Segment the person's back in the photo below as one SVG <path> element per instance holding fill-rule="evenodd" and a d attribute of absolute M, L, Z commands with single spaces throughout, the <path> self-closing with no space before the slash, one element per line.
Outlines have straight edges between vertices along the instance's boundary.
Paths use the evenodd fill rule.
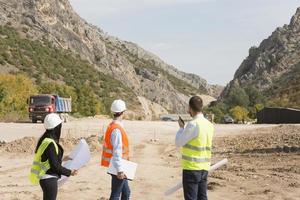
<path fill-rule="evenodd" d="M 209 168 L 210 170 L 212 141 L 214 130 L 213 124 L 204 117 L 202 113 L 202 99 L 197 96 L 192 97 L 189 103 L 189 113 L 194 119 L 185 126 L 184 122 L 180 119 L 179 122 L 180 129 L 177 133 L 175 142 L 177 147 L 181 147 L 182 158 L 183 178 L 183 182 L 184 196 L 185 200 L 207 200 L 207 179 Z"/>
<path fill-rule="evenodd" d="M 183 169 L 188 170 L 209 170 L 210 166 L 211 150 L 213 133 L 214 127 L 213 129 L 213 124 L 211 123 L 205 118 L 201 115 L 194 119 L 191 123 L 195 124 L 196 131 L 198 132 L 197 136 L 182 147 L 182 158 L 183 156 L 182 163 Z"/>
<path fill-rule="evenodd" d="M 124 101 L 120 100 L 116 100 L 112 103 L 111 110 L 114 116 L 114 120 L 109 126 L 105 134 L 102 153 L 101 166 L 109 167 L 111 162 L 116 169 L 118 173 L 117 175 L 112 175 L 110 200 L 120 200 L 120 198 L 123 200 L 128 200 L 130 196 L 130 190 L 127 178 L 122 165 L 122 159 L 129 160 L 129 143 L 128 139 L 127 134 L 123 126 L 122 119 L 123 114 L 126 110 L 126 106 Z"/>

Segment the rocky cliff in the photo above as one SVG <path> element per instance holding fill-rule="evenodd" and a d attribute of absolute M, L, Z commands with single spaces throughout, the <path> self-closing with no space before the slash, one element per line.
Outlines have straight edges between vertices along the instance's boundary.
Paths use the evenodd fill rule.
<path fill-rule="evenodd" d="M 214 96 L 218 96 L 220 88 L 215 86 L 211 86 L 202 78 L 193 74 L 184 73 L 169 65 L 156 56 L 150 53 L 131 42 L 123 41 L 115 37 L 106 34 L 103 30 L 88 23 L 74 12 L 68 0 L 0 0 L 1 9 L 0 25 L 6 25 L 8 24 L 16 29 L 22 34 L 24 38 L 31 40 L 45 40 L 49 41 L 57 47 L 71 51 L 93 65 L 96 70 L 109 75 L 118 80 L 133 91 L 139 101 L 139 105 L 135 105 L 138 111 L 144 113 L 144 116 L 150 117 L 157 117 L 160 113 L 173 112 L 184 112 L 188 97 L 193 94 L 206 94 Z"/>
<path fill-rule="evenodd" d="M 262 41 L 259 47 L 252 47 L 249 51 L 249 55 L 242 63 L 235 73 L 234 78 L 226 87 L 221 94 L 220 99 L 225 99 L 234 86 L 238 86 L 245 88 L 249 86 L 253 86 L 263 93 L 268 99 L 271 104 L 275 106 L 286 106 L 299 107 L 300 105 L 300 58 L 300 8 L 298 8 L 295 15 L 292 18 L 289 25 L 285 25 L 282 27 L 278 28 L 272 33 L 270 37 Z"/>

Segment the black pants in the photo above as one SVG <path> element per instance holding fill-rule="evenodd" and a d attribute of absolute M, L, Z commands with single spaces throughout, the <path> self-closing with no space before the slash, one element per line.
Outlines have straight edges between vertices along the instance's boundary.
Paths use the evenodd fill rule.
<path fill-rule="evenodd" d="M 111 192 L 110 200 L 120 200 L 121 197 L 121 200 L 129 200 L 130 196 L 130 190 L 128 182 L 129 181 L 125 179 L 121 180 L 116 177 L 118 176 L 112 175 Z"/>
<path fill-rule="evenodd" d="M 40 185 L 43 191 L 43 200 L 56 200 L 58 189 L 58 179 L 56 178 L 51 178 L 47 179 L 44 179 L 40 180 Z"/>
<path fill-rule="evenodd" d="M 208 171 L 202 170 L 183 170 L 183 181 L 184 199 L 187 200 L 207 200 L 207 181 Z"/>

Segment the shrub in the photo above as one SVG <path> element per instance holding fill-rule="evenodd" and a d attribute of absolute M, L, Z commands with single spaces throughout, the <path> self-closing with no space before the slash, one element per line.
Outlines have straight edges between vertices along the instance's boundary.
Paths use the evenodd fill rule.
<path fill-rule="evenodd" d="M 1 120 L 5 120 L 8 116 L 10 119 L 13 115 L 16 120 L 18 115 L 19 119 L 25 119 L 28 113 L 27 108 L 28 110 L 27 100 L 29 96 L 37 93 L 37 89 L 32 81 L 27 76 L 23 75 L 0 74 L 0 118 Z"/>
<path fill-rule="evenodd" d="M 235 107 L 231 109 L 230 108 L 230 113 L 232 117 L 233 117 L 235 121 L 239 122 L 240 121 L 245 122 L 248 118 L 249 111 L 245 108 L 240 106 L 237 106 Z"/>

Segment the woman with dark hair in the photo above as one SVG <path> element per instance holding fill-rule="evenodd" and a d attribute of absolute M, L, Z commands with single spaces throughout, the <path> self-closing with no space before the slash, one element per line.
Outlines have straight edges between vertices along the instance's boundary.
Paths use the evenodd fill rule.
<path fill-rule="evenodd" d="M 62 121 L 57 114 L 51 113 L 45 117 L 44 122 L 44 126 L 46 130 L 39 140 L 35 151 L 35 155 L 34 160 L 29 178 L 33 184 L 40 184 L 43 191 L 43 200 L 56 200 L 58 188 L 58 179 L 63 175 L 69 177 L 70 175 L 74 176 L 77 174 L 77 170 L 72 170 L 62 167 L 62 161 L 71 160 L 68 156 L 63 159 L 62 160 L 64 151 L 62 147 L 59 143 L 60 137 L 61 135 Z"/>

